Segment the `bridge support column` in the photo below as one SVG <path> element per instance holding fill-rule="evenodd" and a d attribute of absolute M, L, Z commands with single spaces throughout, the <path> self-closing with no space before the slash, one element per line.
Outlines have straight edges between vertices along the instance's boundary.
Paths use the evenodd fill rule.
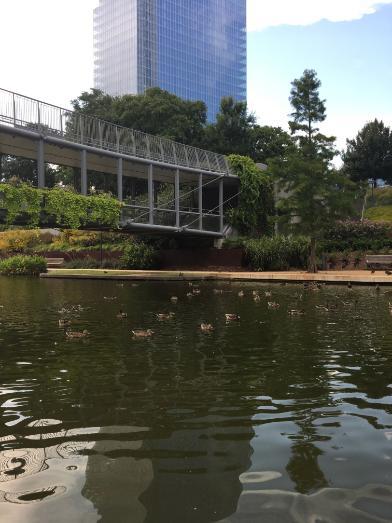
<path fill-rule="evenodd" d="M 45 186 L 45 171 L 44 150 L 44 141 L 43 139 L 39 139 L 37 146 L 37 166 L 38 184 L 38 188 L 44 188 Z"/>
<path fill-rule="evenodd" d="M 86 196 L 87 194 L 87 151 L 82 149 L 81 154 L 81 194 Z"/>
<path fill-rule="evenodd" d="M 198 200 L 199 220 L 199 230 L 203 230 L 203 176 L 200 172 L 199 176 L 198 191 Z"/>
<path fill-rule="evenodd" d="M 175 176 L 175 217 L 176 227 L 179 228 L 180 226 L 180 173 L 179 169 L 176 169 Z"/>
<path fill-rule="evenodd" d="M 219 216 L 220 224 L 219 229 L 220 227 L 220 232 L 223 233 L 224 225 L 224 211 L 223 207 L 224 195 L 224 185 L 223 178 L 221 178 L 219 182 Z"/>
<path fill-rule="evenodd" d="M 154 194 L 153 173 L 153 165 L 151 164 L 149 165 L 148 174 L 148 188 L 149 210 L 149 224 L 153 224 L 154 222 Z"/>
<path fill-rule="evenodd" d="M 117 196 L 119 201 L 123 201 L 123 160 L 122 158 L 118 158 L 117 163 Z"/>

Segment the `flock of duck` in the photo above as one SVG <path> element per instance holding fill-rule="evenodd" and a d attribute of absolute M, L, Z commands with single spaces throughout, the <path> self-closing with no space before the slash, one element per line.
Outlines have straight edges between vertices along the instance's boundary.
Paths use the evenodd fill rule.
<path fill-rule="evenodd" d="M 59 327 L 65 329 L 65 335 L 67 339 L 80 339 L 89 336 L 89 331 L 85 329 L 81 331 L 77 331 L 71 330 L 72 321 L 64 316 L 75 312 L 79 312 L 83 310 L 82 306 L 78 305 L 70 308 L 64 308 L 58 311 L 63 317 L 58 320 Z M 155 332 L 151 329 L 133 329 L 131 332 L 134 338 L 149 338 L 153 336 Z M 266 303 L 269 309 L 276 310 L 280 308 L 280 304 L 276 301 L 272 301 L 272 291 L 267 290 L 263 293 L 267 301 Z M 309 282 L 305 282 L 302 288 L 306 291 L 319 291 L 325 284 Z M 156 313 L 157 320 L 162 322 L 171 320 L 175 318 L 175 312 L 169 312 L 165 313 Z M 316 309 L 326 312 L 332 312 L 337 310 L 337 304 L 329 304 L 327 301 L 326 305 L 315 305 Z M 204 333 L 212 333 L 215 329 L 212 323 L 202 322 L 199 326 L 200 331 Z M 189 286 L 192 290 L 185 295 L 190 298 L 201 294 L 201 289 L 189 282 Z M 240 321 L 240 315 L 236 313 L 225 313 L 225 319 L 227 323 Z M 305 314 L 305 309 L 290 309 L 287 311 L 289 316 L 301 316 Z M 259 290 L 252 290 L 252 296 L 254 303 L 259 303 L 263 300 Z M 117 320 L 124 320 L 128 317 L 127 313 L 120 309 L 116 316 Z M 173 304 L 177 304 L 179 299 L 178 296 L 171 296 L 170 301 Z M 214 294 L 223 294 L 225 291 L 221 289 L 213 289 Z M 238 292 L 238 298 L 244 298 L 246 294 L 244 290 Z M 116 297 L 104 297 L 104 299 L 109 301 L 117 299 Z M 389 301 L 389 311 L 392 317 L 392 303 Z M 296 296 L 300 300 L 302 300 L 303 295 L 302 293 Z M 352 286 L 349 282 L 348 289 L 352 290 Z M 380 291 L 379 285 L 375 291 Z M 344 306 L 350 303 L 343 302 Z M 123 286 L 123 284 L 118 284 L 118 286 Z"/>

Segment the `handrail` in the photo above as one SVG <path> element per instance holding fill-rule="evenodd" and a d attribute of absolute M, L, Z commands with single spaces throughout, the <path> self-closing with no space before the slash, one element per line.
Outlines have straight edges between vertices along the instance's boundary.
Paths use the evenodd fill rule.
<path fill-rule="evenodd" d="M 0 121 L 14 127 L 20 127 L 35 131 L 48 136 L 60 137 L 68 141 L 127 155 L 133 158 L 139 158 L 160 162 L 169 166 L 183 167 L 223 175 L 231 175 L 229 163 L 225 156 L 139 131 L 111 123 L 96 117 L 87 115 L 19 94 L 15 92 L 0 88 Z"/>

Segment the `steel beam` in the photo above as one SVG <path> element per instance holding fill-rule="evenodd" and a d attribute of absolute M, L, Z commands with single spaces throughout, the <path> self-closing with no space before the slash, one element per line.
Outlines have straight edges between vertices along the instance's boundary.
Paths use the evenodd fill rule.
<path fill-rule="evenodd" d="M 219 210 L 220 228 L 220 232 L 223 233 L 224 225 L 224 208 L 223 204 L 224 200 L 224 182 L 222 178 L 221 178 L 219 182 Z"/>
<path fill-rule="evenodd" d="M 154 222 L 154 193 L 153 172 L 153 165 L 151 164 L 149 165 L 148 174 L 148 188 L 149 210 L 149 223 L 151 226 Z"/>
<path fill-rule="evenodd" d="M 37 147 L 37 166 L 38 184 L 38 188 L 44 188 L 45 186 L 45 171 L 44 148 L 44 141 L 42 138 L 38 140 Z"/>
<path fill-rule="evenodd" d="M 84 148 L 81 152 L 81 194 L 87 196 L 87 152 Z"/>
<path fill-rule="evenodd" d="M 123 159 L 118 157 L 117 162 L 117 196 L 119 201 L 123 201 Z"/>
<path fill-rule="evenodd" d="M 202 173 L 199 174 L 198 193 L 198 201 L 199 221 L 199 230 L 203 230 L 203 177 Z"/>
<path fill-rule="evenodd" d="M 180 173 L 179 169 L 176 169 L 175 176 L 175 203 L 176 223 L 176 227 L 180 227 Z"/>

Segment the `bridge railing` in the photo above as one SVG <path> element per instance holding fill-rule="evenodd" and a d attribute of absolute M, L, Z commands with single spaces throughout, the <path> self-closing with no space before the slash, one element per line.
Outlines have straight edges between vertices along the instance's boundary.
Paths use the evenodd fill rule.
<path fill-rule="evenodd" d="M 140 158 L 160 162 L 169 166 L 182 167 L 225 175 L 231 174 L 227 157 L 219 154 L 189 146 L 173 141 L 110 123 L 98 118 L 75 112 L 0 88 L 0 122 L 16 127 L 20 127 L 36 131 L 44 135 L 59 137 L 65 140 L 124 154 L 136 158 Z"/>

